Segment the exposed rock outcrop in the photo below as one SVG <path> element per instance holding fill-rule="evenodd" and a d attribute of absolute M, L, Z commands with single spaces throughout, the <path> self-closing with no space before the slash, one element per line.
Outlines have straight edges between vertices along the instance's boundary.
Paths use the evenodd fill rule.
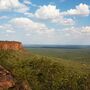
<path fill-rule="evenodd" d="M 0 67 L 0 90 L 2 90 L 10 88 L 15 86 L 14 80 L 11 74 L 11 73 L 1 66 Z"/>
<path fill-rule="evenodd" d="M 24 47 L 22 47 L 22 43 L 21 42 L 13 41 L 0 41 L 0 49 L 5 50 L 20 50 Z"/>
<path fill-rule="evenodd" d="M 11 73 L 5 69 L 5 68 L 0 65 L 0 90 L 6 90 L 10 89 L 13 90 L 11 89 L 16 90 L 32 90 L 27 80 L 24 80 L 20 82 L 21 81 L 18 81 L 14 80 L 14 79 Z"/>

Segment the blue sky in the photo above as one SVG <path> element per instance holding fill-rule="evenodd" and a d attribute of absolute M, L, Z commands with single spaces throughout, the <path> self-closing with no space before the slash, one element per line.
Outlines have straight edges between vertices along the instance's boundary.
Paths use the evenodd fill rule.
<path fill-rule="evenodd" d="M 20 41 L 24 44 L 52 44 L 69 45 L 90 45 L 90 6 L 90 0 L 0 0 L 0 40 L 13 40 Z"/>

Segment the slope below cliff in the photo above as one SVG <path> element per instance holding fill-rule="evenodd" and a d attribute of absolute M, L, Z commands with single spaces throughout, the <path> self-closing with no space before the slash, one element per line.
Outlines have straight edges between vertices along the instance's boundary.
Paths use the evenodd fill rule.
<path fill-rule="evenodd" d="M 4 67 L 4 68 L 10 72 L 14 79 L 14 83 L 15 83 L 14 87 L 9 88 L 8 90 L 31 90 L 29 89 L 36 90 L 90 90 L 90 66 L 88 65 L 86 66 L 81 63 L 76 62 L 72 61 L 67 61 L 63 59 L 54 58 L 37 55 L 34 55 L 26 51 L 16 51 L 10 50 L 4 51 L 6 50 L 0 50 L 0 65 Z"/>

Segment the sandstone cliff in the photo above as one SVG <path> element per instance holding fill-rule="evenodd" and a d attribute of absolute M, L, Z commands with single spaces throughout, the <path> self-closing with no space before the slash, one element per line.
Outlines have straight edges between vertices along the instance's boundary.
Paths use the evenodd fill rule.
<path fill-rule="evenodd" d="M 21 42 L 13 41 L 0 41 L 0 49 L 7 50 L 21 50 L 22 48 L 22 43 Z"/>

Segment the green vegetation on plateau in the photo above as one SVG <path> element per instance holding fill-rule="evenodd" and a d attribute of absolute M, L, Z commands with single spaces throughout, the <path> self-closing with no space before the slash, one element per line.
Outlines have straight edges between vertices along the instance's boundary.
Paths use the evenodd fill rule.
<path fill-rule="evenodd" d="M 26 80 L 28 81 L 32 90 L 90 90 L 90 65 L 87 63 L 82 63 L 74 61 L 61 59 L 61 58 L 52 57 L 48 57 L 39 55 L 35 55 L 30 52 L 29 54 L 29 52 L 9 51 L 2 51 L 4 50 L 0 51 L 0 65 L 1 65 L 11 72 L 18 84 L 21 81 Z M 13 87 L 12 90 L 14 90 Z"/>

